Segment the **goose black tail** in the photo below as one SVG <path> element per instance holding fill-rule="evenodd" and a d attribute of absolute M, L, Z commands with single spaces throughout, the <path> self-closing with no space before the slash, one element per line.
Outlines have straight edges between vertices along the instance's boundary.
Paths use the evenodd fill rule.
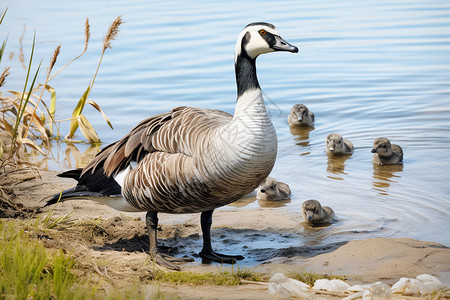
<path fill-rule="evenodd" d="M 115 181 L 113 177 L 108 177 L 104 172 L 103 168 L 99 168 L 93 173 L 85 174 L 81 178 L 82 169 L 70 170 L 57 175 L 59 177 L 76 179 L 79 183 L 74 187 L 53 195 L 43 200 L 46 202 L 45 206 L 47 206 L 68 200 L 84 198 L 92 198 L 114 196 L 121 194 L 121 186 Z"/>
<path fill-rule="evenodd" d="M 60 193 L 55 194 L 51 196 L 50 197 L 49 199 L 45 199 L 46 203 L 44 206 L 48 206 L 51 205 L 68 200 L 72 198 L 84 197 L 88 197 L 97 196 L 95 195 L 99 193 L 93 193 L 88 191 L 86 187 L 78 185 L 78 186 L 65 190 Z"/>
<path fill-rule="evenodd" d="M 58 177 L 69 178 L 75 179 L 75 180 L 79 181 L 80 179 L 81 174 L 83 169 L 81 168 L 77 168 L 79 169 L 75 169 L 63 172 L 64 173 L 57 174 Z"/>

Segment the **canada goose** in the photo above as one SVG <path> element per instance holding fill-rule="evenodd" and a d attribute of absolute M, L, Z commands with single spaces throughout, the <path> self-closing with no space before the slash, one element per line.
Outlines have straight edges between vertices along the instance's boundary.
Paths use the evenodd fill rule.
<path fill-rule="evenodd" d="M 352 153 L 354 148 L 353 144 L 348 140 L 344 140 L 342 136 L 340 134 L 334 133 L 328 135 L 326 141 L 326 151 L 328 155 L 347 155 Z"/>
<path fill-rule="evenodd" d="M 274 201 L 287 199 L 291 195 L 291 191 L 289 187 L 286 183 L 280 182 L 271 177 L 267 177 L 261 184 L 258 190 L 257 195 L 257 199 L 270 201 Z"/>
<path fill-rule="evenodd" d="M 332 208 L 325 206 L 322 207 L 319 201 L 315 200 L 308 200 L 303 202 L 302 209 L 302 214 L 305 222 L 312 224 L 319 224 L 330 223 L 334 220 L 335 214 Z"/>
<path fill-rule="evenodd" d="M 402 148 L 398 145 L 394 144 L 391 144 L 389 139 L 382 137 L 375 139 L 371 152 L 374 153 L 373 159 L 373 163 L 383 165 L 402 164 L 403 154 Z"/>
<path fill-rule="evenodd" d="M 88 199 L 95 200 L 121 211 L 146 211 L 146 225 L 150 242 L 150 253 L 158 264 L 174 270 L 181 270 L 174 262 L 187 261 L 161 253 L 157 246 L 157 238 L 158 212 L 176 214 L 201 212 L 200 222 L 203 234 L 203 248 L 199 254 L 203 259 L 225 263 L 232 263 L 245 257 L 238 255 L 223 255 L 212 250 L 210 232 L 214 209 L 231 203 L 252 192 L 270 173 L 274 165 L 277 152 L 277 136 L 264 104 L 262 93 L 256 74 L 256 58 L 261 54 L 277 51 L 298 52 L 298 48 L 288 43 L 280 37 L 276 29 L 272 24 L 261 22 L 250 24 L 244 28 L 238 37 L 235 50 L 235 66 L 237 89 L 237 101 L 234 116 L 220 110 L 189 107 L 177 107 L 168 112 L 159 114 L 142 121 L 121 139 L 107 146 L 83 169 L 69 171 L 58 175 L 78 180 L 77 186 L 62 192 L 61 201 L 73 199 Z M 57 194 L 47 201 L 47 205 L 56 203 L 61 195 Z"/>
<path fill-rule="evenodd" d="M 310 111 L 309 110 L 305 105 L 301 104 L 295 104 L 291 109 L 290 114 L 288 118 L 288 122 L 290 126 L 312 126 L 314 122 L 314 113 Z"/>

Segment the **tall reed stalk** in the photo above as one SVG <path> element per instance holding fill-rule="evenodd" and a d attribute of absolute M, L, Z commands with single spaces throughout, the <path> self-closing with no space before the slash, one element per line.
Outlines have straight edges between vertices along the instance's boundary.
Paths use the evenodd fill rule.
<path fill-rule="evenodd" d="M 64 65 L 57 71 L 52 74 L 55 65 L 61 50 L 61 44 L 55 49 L 48 65 L 44 83 L 38 85 L 37 80 L 42 64 L 42 59 L 35 72 L 31 72 L 36 42 L 36 33 L 34 33 L 24 86 L 22 92 L 10 91 L 11 97 L 6 97 L 0 93 L 0 101 L 2 105 L 0 111 L 0 129 L 5 131 L 10 137 L 8 157 L 4 159 L 5 141 L 0 139 L 0 167 L 12 158 L 14 162 L 18 161 L 19 150 L 27 146 L 45 154 L 36 142 L 41 141 L 48 146 L 51 138 L 59 138 L 60 136 L 58 124 L 66 120 L 55 120 L 56 102 L 56 93 L 54 88 L 49 85 L 50 81 L 58 74 L 87 51 L 90 35 L 89 18 L 85 20 L 85 40 L 83 52 Z M 111 41 L 117 37 L 119 30 L 119 26 L 123 23 L 121 15 L 114 20 L 104 38 L 101 55 L 97 67 L 88 87 L 79 100 L 70 119 L 69 133 L 66 137 L 66 141 L 72 141 L 78 128 L 86 139 L 91 143 L 99 143 L 100 139 L 94 128 L 82 113 L 86 102 L 100 112 L 109 126 L 113 128 L 109 119 L 97 103 L 88 99 L 98 73 L 106 49 L 111 48 Z M 0 74 L 0 88 L 4 85 L 11 69 L 7 66 Z M 0 63 L 6 47 L 7 39 L 2 44 L 0 50 Z M 45 91 L 50 92 L 50 105 L 48 106 L 44 100 Z M 0 13 L 0 25 L 6 14 L 6 10 Z M 53 135 L 53 125 L 57 130 L 57 135 Z"/>
<path fill-rule="evenodd" d="M 105 53 L 106 49 L 111 48 L 111 41 L 115 39 L 119 32 L 119 26 L 123 23 L 122 16 L 118 16 L 113 22 L 109 28 L 104 38 L 102 52 L 96 70 L 92 79 L 90 83 L 77 105 L 77 106 L 73 112 L 70 126 L 69 133 L 65 138 L 69 140 L 73 138 L 76 131 L 79 126 L 84 135 L 90 140 L 95 142 L 100 141 L 98 135 L 82 113 L 87 100 L 91 92 L 102 61 L 103 57 Z M 113 129 L 112 125 L 106 117 L 107 116 L 103 115 L 109 126 Z M 95 107 L 97 106 L 91 103 Z"/>

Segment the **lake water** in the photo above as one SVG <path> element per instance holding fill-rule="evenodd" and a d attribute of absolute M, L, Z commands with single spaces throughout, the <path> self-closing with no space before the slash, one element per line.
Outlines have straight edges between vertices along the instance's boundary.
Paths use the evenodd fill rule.
<path fill-rule="evenodd" d="M 308 199 L 316 199 L 335 210 L 338 221 L 330 226 L 297 232 L 296 244 L 315 245 L 373 237 L 408 237 L 439 242 L 450 246 L 450 58 L 450 2 L 444 0 L 346 1 L 230 1 L 224 2 L 194 1 L 31 1 L 3 0 L 1 9 L 8 7 L 6 18 L 0 28 L 0 42 L 9 37 L 2 67 L 9 64 L 13 69 L 3 90 L 22 90 L 26 72 L 19 59 L 20 36 L 25 57 L 29 57 L 34 30 L 36 34 L 35 68 L 42 57 L 45 65 L 58 44 L 63 43 L 56 70 L 81 52 L 84 46 L 84 21 L 89 16 L 91 28 L 91 40 L 87 53 L 50 82 L 57 92 L 57 119 L 68 118 L 95 71 L 101 51 L 103 37 L 112 21 L 121 14 L 124 20 L 119 35 L 105 55 L 91 97 L 102 107 L 113 123 L 115 130 L 111 130 L 96 111 L 89 106 L 84 113 L 97 130 L 105 145 L 123 136 L 140 120 L 181 105 L 215 108 L 233 113 L 236 98 L 233 55 L 237 35 L 249 22 L 266 21 L 275 24 L 283 38 L 300 48 L 299 54 L 279 53 L 264 55 L 258 59 L 258 75 L 279 140 L 278 158 L 271 176 L 290 185 L 293 195 L 291 201 L 278 209 L 299 212 L 302 202 Z M 394 143 L 401 145 L 404 151 L 404 166 L 374 167 L 370 150 L 374 139 L 381 136 L 388 137 Z M 53 147 L 52 152 L 56 159 L 46 162 L 49 169 L 61 171 L 87 162 L 79 157 L 94 152 L 85 143 L 68 147 L 62 143 Z M 340 133 L 356 146 L 354 153 L 349 159 L 329 161 L 325 152 L 325 137 L 332 132 Z M 297 103 L 306 104 L 316 115 L 315 127 L 311 130 L 291 131 L 286 121 L 291 107 Z M 257 240 L 251 247 L 271 247 L 271 241 Z M 253 201 L 241 209 L 258 207 L 258 201 Z M 63 123 L 60 130 L 65 134 L 69 124 Z M 290 235 L 281 245 L 293 243 Z"/>

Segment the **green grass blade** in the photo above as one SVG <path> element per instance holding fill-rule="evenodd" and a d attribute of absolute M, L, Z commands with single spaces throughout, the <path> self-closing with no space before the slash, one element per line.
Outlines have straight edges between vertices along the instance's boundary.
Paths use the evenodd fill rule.
<path fill-rule="evenodd" d="M 7 7 L 4 12 L 0 13 L 2 15 L 0 19 L 0 25 L 2 23 L 8 9 Z"/>
<path fill-rule="evenodd" d="M 54 117 L 56 108 L 56 93 L 54 88 L 48 85 L 46 85 L 46 87 L 47 91 L 51 93 L 51 99 L 48 113 L 52 116 Z"/>
<path fill-rule="evenodd" d="M 41 60 L 35 74 L 28 93 L 24 103 L 23 104 L 20 108 L 16 121 L 15 127 L 13 132 L 14 136 L 14 138 L 17 137 L 18 127 L 19 123 L 22 118 L 25 111 L 26 107 L 27 106 L 35 84 L 42 62 L 42 60 Z"/>
<path fill-rule="evenodd" d="M 1 62 L 4 52 L 4 51 L 6 47 L 7 39 L 5 39 L 2 44 L 2 47 L 0 49 L 0 62 Z"/>
<path fill-rule="evenodd" d="M 90 90 L 91 86 L 88 86 L 88 87 L 78 102 L 77 105 L 72 114 L 72 118 L 70 126 L 70 129 L 69 133 L 68 138 L 73 138 L 74 135 L 76 131 L 79 126 L 78 121 L 85 105 L 87 97 L 88 97 Z"/>
<path fill-rule="evenodd" d="M 25 92 L 28 84 L 28 81 L 31 69 L 32 62 L 34 54 L 35 45 L 35 41 L 36 31 L 34 34 L 33 41 L 30 58 L 25 82 L 18 110 L 18 114 L 25 109 L 24 104 L 23 106 Z M 18 115 L 15 122 L 14 130 L 14 134 L 13 138 L 15 138 L 17 135 L 17 131 L 20 121 L 20 119 Z"/>

